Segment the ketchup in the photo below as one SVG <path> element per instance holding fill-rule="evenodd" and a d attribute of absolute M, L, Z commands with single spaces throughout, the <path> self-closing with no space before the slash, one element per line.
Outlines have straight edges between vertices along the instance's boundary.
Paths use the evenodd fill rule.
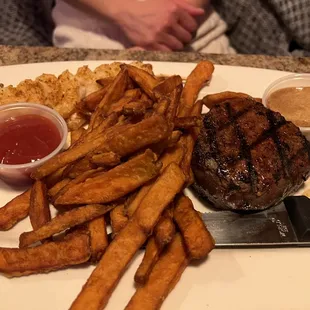
<path fill-rule="evenodd" d="M 2 164 L 23 164 L 33 162 L 42 158 L 48 155 L 57 148 L 61 141 L 61 136 L 55 124 L 47 118 L 39 115 L 24 115 L 12 117 L 0 124 L 0 159 Z"/>

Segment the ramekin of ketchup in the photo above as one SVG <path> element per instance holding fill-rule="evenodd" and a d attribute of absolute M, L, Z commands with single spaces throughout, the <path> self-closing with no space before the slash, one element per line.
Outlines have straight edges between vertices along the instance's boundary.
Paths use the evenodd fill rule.
<path fill-rule="evenodd" d="M 28 185 L 31 181 L 30 173 L 46 161 L 60 152 L 66 144 L 68 131 L 65 120 L 54 110 L 45 106 L 39 104 L 25 103 L 17 103 L 15 104 L 7 104 L 0 107 L 0 178 L 5 182 L 11 185 L 18 186 Z"/>

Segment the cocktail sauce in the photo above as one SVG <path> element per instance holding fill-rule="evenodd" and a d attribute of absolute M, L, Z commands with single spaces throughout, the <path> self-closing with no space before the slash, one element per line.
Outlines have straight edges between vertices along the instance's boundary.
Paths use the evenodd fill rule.
<path fill-rule="evenodd" d="M 0 124 L 0 160 L 2 164 L 8 164 L 13 165 L 20 164 L 24 164 L 36 161 L 48 155 L 55 150 L 61 141 L 61 136 L 59 131 L 55 124 L 47 118 L 42 116 L 33 114 L 34 115 L 21 115 L 7 119 L 7 120 Z"/>

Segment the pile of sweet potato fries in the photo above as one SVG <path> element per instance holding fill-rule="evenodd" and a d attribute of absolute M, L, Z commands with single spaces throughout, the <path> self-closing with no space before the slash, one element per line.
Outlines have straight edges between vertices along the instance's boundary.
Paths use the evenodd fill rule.
<path fill-rule="evenodd" d="M 71 146 L 38 168 L 33 174 L 34 183 L 32 187 L 0 209 L 0 230 L 7 230 L 29 215 L 33 230 L 20 235 L 19 248 L 0 248 L 0 271 L 10 277 L 48 272 L 88 262 L 97 265 L 70 309 L 92 310 L 104 308 L 119 280 L 136 253 L 145 247 L 144 257 L 135 275 L 136 292 L 125 309 L 159 309 L 165 298 L 177 283 L 183 271 L 192 260 L 203 259 L 214 247 L 214 241 L 189 198 L 183 194 L 183 189 L 193 182 L 191 163 L 192 153 L 201 123 L 202 100 L 196 101 L 201 88 L 211 78 L 214 68 L 211 62 L 204 61 L 199 63 L 187 79 L 184 87 L 181 76 L 176 75 L 163 79 L 134 66 L 123 64 L 119 73 L 115 78 L 98 81 L 103 87 L 89 95 L 77 104 L 78 111 L 89 118 L 88 129 L 81 128 L 71 132 Z M 52 204 L 59 212 L 51 219 L 50 208 Z M 111 226 L 112 233 L 108 234 L 107 225 Z"/>

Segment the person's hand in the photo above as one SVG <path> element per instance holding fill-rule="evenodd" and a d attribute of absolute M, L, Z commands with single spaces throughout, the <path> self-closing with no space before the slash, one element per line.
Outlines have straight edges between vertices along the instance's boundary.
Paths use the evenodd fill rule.
<path fill-rule="evenodd" d="M 107 7 L 109 4 L 109 15 L 123 30 L 133 45 L 142 47 L 149 50 L 157 50 L 166 51 L 183 49 L 184 45 L 192 40 L 192 34 L 197 30 L 198 24 L 194 18 L 204 14 L 204 10 L 191 5 L 184 0 L 127 0 L 125 6 L 123 0 L 113 0 L 106 3 Z"/>
<path fill-rule="evenodd" d="M 205 9 L 209 7 L 210 5 L 210 0 L 184 0 L 188 3 L 195 6 L 196 7 L 205 8 Z"/>
<path fill-rule="evenodd" d="M 145 51 L 145 49 L 141 47 L 137 46 L 133 46 L 133 47 L 127 49 L 127 50 L 136 51 Z"/>

